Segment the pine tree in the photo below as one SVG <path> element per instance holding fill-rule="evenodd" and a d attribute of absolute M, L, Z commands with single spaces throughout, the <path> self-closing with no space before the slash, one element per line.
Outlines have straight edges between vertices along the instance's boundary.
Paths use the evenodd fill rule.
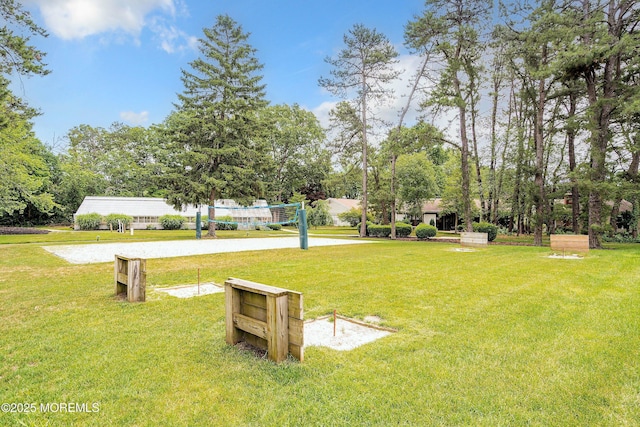
<path fill-rule="evenodd" d="M 398 54 L 386 36 L 374 30 L 369 29 L 358 23 L 344 37 L 345 48 L 334 58 L 327 58 L 326 62 L 334 67 L 331 71 L 332 78 L 320 78 L 319 85 L 339 96 L 344 96 L 356 92 L 355 103 L 360 114 L 362 151 L 362 218 L 360 236 L 365 238 L 366 232 L 367 188 L 368 133 L 369 129 L 369 101 L 376 99 L 382 99 L 390 95 L 390 91 L 383 86 L 397 77 L 399 73 L 391 68 Z"/>
<path fill-rule="evenodd" d="M 209 207 L 208 218 L 215 218 L 214 201 L 219 198 L 231 198 L 246 204 L 262 195 L 263 187 L 262 179 L 267 159 L 264 139 L 256 137 L 260 131 L 256 112 L 268 105 L 259 73 L 262 67 L 255 56 L 256 51 L 248 42 L 249 35 L 229 16 L 218 16 L 214 27 L 204 29 L 204 38 L 199 40 L 201 56 L 190 64 L 191 70 L 182 70 L 183 93 L 178 95 L 179 99 L 178 109 L 165 123 L 173 144 L 172 150 L 179 150 L 173 159 L 173 171 L 167 178 L 170 184 L 169 202 L 177 207 L 190 203 L 199 205 L 207 203 Z M 208 236 L 215 236 L 215 223 L 210 222 Z"/>

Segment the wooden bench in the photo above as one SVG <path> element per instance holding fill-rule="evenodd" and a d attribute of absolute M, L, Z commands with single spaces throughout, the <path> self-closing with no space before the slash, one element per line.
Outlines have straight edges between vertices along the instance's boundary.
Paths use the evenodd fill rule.
<path fill-rule="evenodd" d="M 225 283 L 226 337 L 226 343 L 234 345 L 242 341 L 259 348 L 266 350 L 269 358 L 277 363 L 283 361 L 289 354 L 303 362 L 304 329 L 303 316 L 303 302 L 301 293 L 245 280 L 230 277 Z"/>
<path fill-rule="evenodd" d="M 116 296 L 123 294 L 129 302 L 144 302 L 146 298 L 146 260 L 141 258 L 129 258 L 119 255 L 115 255 L 114 271 L 115 291 Z"/>
<path fill-rule="evenodd" d="M 552 250 L 566 252 L 589 252 L 589 239 L 588 235 L 552 234 L 550 237 L 550 245 Z"/>
<path fill-rule="evenodd" d="M 471 247 L 486 246 L 488 245 L 488 233 L 480 232 L 462 232 L 460 235 L 460 240 L 461 246 Z"/>

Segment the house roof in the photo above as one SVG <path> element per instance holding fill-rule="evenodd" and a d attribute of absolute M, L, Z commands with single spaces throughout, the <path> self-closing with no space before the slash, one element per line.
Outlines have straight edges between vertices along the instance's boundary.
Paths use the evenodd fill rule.
<path fill-rule="evenodd" d="M 353 209 L 351 208 L 359 209 L 361 201 L 359 200 L 344 198 L 330 198 L 326 200 L 331 204 L 334 204 L 339 205 L 347 209 Z"/>
<path fill-rule="evenodd" d="M 157 217 L 167 215 L 195 216 L 198 209 L 194 206 L 190 205 L 182 210 L 176 210 L 162 198 L 130 197 L 106 197 L 86 196 L 75 215 L 93 213 L 97 213 L 101 215 L 116 214 L 124 214 L 132 216 L 152 216 Z"/>
<path fill-rule="evenodd" d="M 75 215 L 93 213 L 97 213 L 103 216 L 111 214 L 124 214 L 135 217 L 141 217 L 145 216 L 154 217 L 159 217 L 165 215 L 181 215 L 187 217 L 196 217 L 199 208 L 193 205 L 188 205 L 181 210 L 176 210 L 162 198 L 132 197 L 115 197 L 87 196 L 79 207 Z M 221 200 L 216 200 L 216 217 L 227 216 L 238 217 L 271 217 L 271 213 L 265 200 L 258 200 L 253 205 L 262 207 L 246 210 L 240 211 L 236 209 L 226 209 L 223 207 L 236 208 L 240 207 L 234 200 L 225 199 Z M 207 206 L 202 206 L 202 214 L 207 216 Z"/>

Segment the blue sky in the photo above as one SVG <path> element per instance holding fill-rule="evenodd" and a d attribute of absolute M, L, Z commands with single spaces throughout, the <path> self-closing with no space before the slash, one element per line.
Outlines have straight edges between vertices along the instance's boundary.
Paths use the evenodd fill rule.
<path fill-rule="evenodd" d="M 32 106 L 40 109 L 43 115 L 34 119 L 36 135 L 46 144 L 61 146 L 69 129 L 80 124 L 108 127 L 114 122 L 146 126 L 162 122 L 172 110 L 178 93 L 182 92 L 181 69 L 189 69 L 189 63 L 199 55 L 195 41 L 202 36 L 202 29 L 213 25 L 217 15 L 228 14 L 250 34 L 249 42 L 257 49 L 257 56 L 262 65 L 268 100 L 273 104 L 298 104 L 316 113 L 322 122 L 336 100 L 317 85 L 318 77 L 328 76 L 329 67 L 323 59 L 333 55 L 343 47 L 343 35 L 358 22 L 385 34 L 401 54 L 399 66 L 411 73 L 413 63 L 402 44 L 405 24 L 423 11 L 423 0 L 119 0 L 23 0 L 24 7 L 30 11 L 37 22 L 49 32 L 48 39 L 32 38 L 32 43 L 48 53 L 45 60 L 52 72 L 49 76 L 14 79 L 13 90 Z M 390 105 L 390 112 L 399 110 Z M 398 83 L 399 89 L 407 83 Z"/>

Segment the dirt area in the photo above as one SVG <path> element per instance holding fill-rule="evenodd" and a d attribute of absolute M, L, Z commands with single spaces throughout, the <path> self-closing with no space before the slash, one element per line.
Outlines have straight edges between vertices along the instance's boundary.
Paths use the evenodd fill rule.
<path fill-rule="evenodd" d="M 23 227 L 0 227 L 0 235 L 10 235 L 33 234 L 47 234 L 51 231 L 47 230 L 39 229 Z"/>
<path fill-rule="evenodd" d="M 334 333 L 334 324 L 332 315 L 305 322 L 304 327 L 304 346 L 323 346 L 331 348 L 335 350 L 346 351 L 354 349 L 358 347 L 389 335 L 393 332 L 391 329 L 381 327 L 341 316 L 337 317 L 335 325 L 335 336 Z"/>
<path fill-rule="evenodd" d="M 216 240 L 212 239 L 148 242 L 93 243 L 92 244 L 43 246 L 45 250 L 58 256 L 74 264 L 113 262 L 116 254 L 130 258 L 161 258 L 245 251 L 296 248 L 300 248 L 299 237 L 274 237 L 272 238 L 257 238 L 223 239 Z M 363 240 L 309 238 L 309 247 L 330 246 L 356 244 L 373 244 L 374 242 Z"/>
<path fill-rule="evenodd" d="M 201 283 L 200 286 L 191 284 L 189 285 L 178 286 L 167 288 L 156 288 L 155 291 L 166 293 L 169 295 L 180 298 L 187 298 L 206 295 L 214 293 L 219 293 L 224 292 L 224 288 L 211 282 Z"/>

